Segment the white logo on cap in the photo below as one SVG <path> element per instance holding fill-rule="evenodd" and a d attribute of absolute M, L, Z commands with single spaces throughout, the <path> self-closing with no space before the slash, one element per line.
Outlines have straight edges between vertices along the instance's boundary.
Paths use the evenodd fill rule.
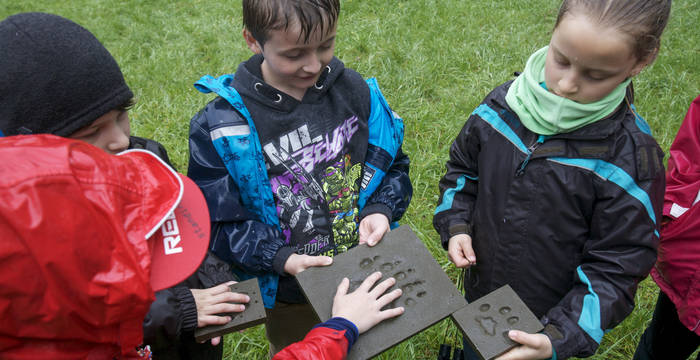
<path fill-rule="evenodd" d="M 163 241 L 165 253 L 167 255 L 169 255 L 183 252 L 183 248 L 178 246 L 180 242 L 180 236 L 178 226 L 174 212 L 173 211 L 166 219 L 161 228 L 163 236 Z"/>

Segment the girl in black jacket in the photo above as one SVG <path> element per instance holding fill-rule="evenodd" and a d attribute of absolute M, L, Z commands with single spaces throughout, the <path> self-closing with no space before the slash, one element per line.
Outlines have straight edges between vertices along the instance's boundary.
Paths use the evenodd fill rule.
<path fill-rule="evenodd" d="M 507 336 L 522 345 L 503 355 L 502 359 L 530 359 L 584 357 L 595 353 L 605 332 L 621 322 L 632 311 L 636 286 L 649 272 L 655 261 L 664 184 L 663 154 L 650 133 L 648 125 L 635 111 L 631 79 L 654 60 L 659 48 L 659 39 L 668 19 L 671 1 L 563 0 L 549 46 L 532 54 L 519 78 L 495 88 L 472 114 L 452 145 L 446 173 L 440 182 L 441 195 L 434 217 L 434 224 L 451 261 L 458 267 L 471 269 L 465 279 L 466 298 L 472 301 L 506 284 L 510 285 L 545 325 L 544 334 L 530 334 L 511 330 Z"/>

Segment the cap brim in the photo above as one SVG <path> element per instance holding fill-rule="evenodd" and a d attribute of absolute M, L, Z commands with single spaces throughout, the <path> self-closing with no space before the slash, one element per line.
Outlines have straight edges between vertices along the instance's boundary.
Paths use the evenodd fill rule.
<path fill-rule="evenodd" d="M 210 219 L 206 201 L 199 187 L 190 179 L 174 170 L 154 154 L 144 150 L 132 149 L 123 152 L 117 155 L 131 155 L 141 156 L 146 154 L 155 159 L 163 165 L 161 176 L 169 178 L 170 182 L 175 181 L 179 184 L 172 195 L 174 199 L 172 208 L 160 213 L 165 215 L 149 214 L 156 216 L 148 227 L 145 237 L 148 241 L 151 254 L 150 280 L 152 289 L 157 291 L 174 286 L 193 274 L 204 259 L 208 249 L 210 233 Z"/>
<path fill-rule="evenodd" d="M 210 223 L 209 214 L 206 202 L 200 190 L 192 180 L 178 173 L 182 181 L 184 191 L 181 201 L 173 212 L 167 216 L 161 226 L 148 240 L 152 242 L 151 265 L 151 284 L 154 291 L 171 287 L 184 280 L 189 276 L 194 273 L 203 260 L 208 249 L 210 233 Z"/>

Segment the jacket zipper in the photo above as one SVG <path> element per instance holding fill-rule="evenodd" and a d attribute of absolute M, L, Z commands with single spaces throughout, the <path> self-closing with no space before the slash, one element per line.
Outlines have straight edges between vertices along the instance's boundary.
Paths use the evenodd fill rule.
<path fill-rule="evenodd" d="M 516 176 L 520 176 L 524 174 L 525 168 L 529 162 L 532 156 L 535 151 L 548 137 L 544 135 L 539 135 L 538 139 L 527 149 L 528 151 L 527 157 L 525 159 L 521 164 L 519 168 L 516 172 Z"/>

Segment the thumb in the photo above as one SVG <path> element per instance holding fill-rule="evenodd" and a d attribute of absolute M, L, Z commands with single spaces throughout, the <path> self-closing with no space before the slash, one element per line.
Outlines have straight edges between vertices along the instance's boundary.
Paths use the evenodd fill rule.
<path fill-rule="evenodd" d="M 536 335 L 527 333 L 519 330 L 510 330 L 508 333 L 509 338 L 514 341 L 522 345 L 533 348 L 539 348 L 539 340 Z"/>
<path fill-rule="evenodd" d="M 309 266 L 327 266 L 332 264 L 332 258 L 327 256 L 314 256 L 309 258 L 308 261 Z"/>
<path fill-rule="evenodd" d="M 466 241 L 462 244 L 461 248 L 465 258 L 471 263 L 469 264 L 473 264 L 476 262 L 476 258 L 475 253 L 471 244 L 471 241 Z"/>
<path fill-rule="evenodd" d="M 336 294 L 336 298 L 340 296 L 346 295 L 349 289 L 349 279 L 346 277 L 344 277 L 341 282 L 338 286 Z"/>
<path fill-rule="evenodd" d="M 216 346 L 220 343 L 221 337 L 221 336 L 213 338 L 212 337 L 211 342 L 212 346 Z"/>
<path fill-rule="evenodd" d="M 367 238 L 367 243 L 369 247 L 373 246 L 377 244 L 381 238 L 382 233 L 378 230 L 376 230 L 369 234 L 369 235 Z"/>

